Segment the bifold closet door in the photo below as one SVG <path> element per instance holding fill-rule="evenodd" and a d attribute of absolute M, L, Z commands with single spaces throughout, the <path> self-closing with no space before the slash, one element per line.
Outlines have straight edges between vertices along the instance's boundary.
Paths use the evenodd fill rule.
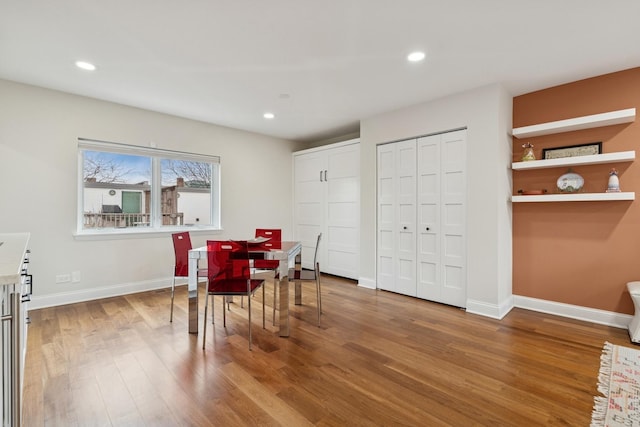
<path fill-rule="evenodd" d="M 464 308 L 466 301 L 466 129 L 420 138 L 418 140 L 418 244 L 417 297 Z"/>
<path fill-rule="evenodd" d="M 378 248 L 377 279 L 379 288 L 407 295 L 416 296 L 416 146 L 416 139 L 378 146 Z"/>

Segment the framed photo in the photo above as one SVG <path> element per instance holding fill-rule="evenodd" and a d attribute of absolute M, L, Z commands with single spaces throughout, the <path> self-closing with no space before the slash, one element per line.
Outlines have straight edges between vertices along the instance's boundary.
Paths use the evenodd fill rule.
<path fill-rule="evenodd" d="M 551 159 L 580 156 L 600 154 L 602 147 L 602 142 L 593 142 L 586 144 L 569 146 L 544 149 L 542 151 L 542 159 Z"/>

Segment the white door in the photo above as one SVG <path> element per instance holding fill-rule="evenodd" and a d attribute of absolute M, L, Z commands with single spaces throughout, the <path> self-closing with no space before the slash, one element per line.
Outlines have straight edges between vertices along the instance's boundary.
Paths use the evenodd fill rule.
<path fill-rule="evenodd" d="M 385 144 L 377 147 L 377 231 L 377 287 L 381 289 L 396 292 L 395 277 L 395 262 L 396 258 L 395 247 L 396 212 L 395 207 L 395 180 L 396 150 L 394 144 Z"/>
<path fill-rule="evenodd" d="M 418 213 L 418 249 L 417 296 L 421 298 L 440 302 L 441 297 L 440 280 L 441 267 L 440 258 L 440 243 L 441 229 L 440 218 L 441 213 L 440 202 L 440 135 L 418 138 L 417 148 L 418 152 L 418 183 L 417 187 Z"/>
<path fill-rule="evenodd" d="M 321 268 L 328 273 L 348 278 L 357 279 L 359 275 L 359 221 L 360 209 L 359 205 L 360 191 L 360 156 L 358 143 L 327 150 L 327 166 L 324 178 L 326 190 L 326 210 L 325 214 L 326 222 L 325 233 L 321 247 L 323 251 L 325 268 Z"/>
<path fill-rule="evenodd" d="M 396 288 L 397 292 L 415 297 L 417 292 L 416 275 L 416 160 L 416 140 L 401 141 L 395 144 L 398 150 L 396 168 L 397 184 L 396 188 L 397 200 L 397 242 L 396 246 L 397 264 Z"/>
<path fill-rule="evenodd" d="M 445 133 L 441 136 L 442 222 L 441 254 L 442 268 L 441 284 L 442 288 L 442 298 L 441 302 L 460 307 L 466 307 L 466 290 L 467 286 L 466 273 L 466 211 L 466 130 Z"/>
<path fill-rule="evenodd" d="M 327 273 L 354 279 L 359 278 L 359 250 L 360 238 L 359 234 L 360 204 L 360 163 L 359 142 L 348 142 L 306 150 L 294 154 L 294 239 L 302 242 L 302 264 L 304 268 L 312 269 L 315 249 L 318 233 L 323 234 L 318 253 L 318 259 L 321 271 Z"/>
<path fill-rule="evenodd" d="M 326 190 L 324 175 L 326 168 L 326 156 L 320 151 L 294 156 L 294 215 L 295 221 L 294 238 L 302 243 L 302 264 L 304 268 L 313 269 L 313 258 L 318 234 L 324 231 L 325 226 L 324 221 Z M 320 259 L 321 266 L 325 263 Z"/>
<path fill-rule="evenodd" d="M 419 264 L 418 279 L 418 297 L 461 307 L 466 305 L 466 154 L 466 130 L 461 130 L 418 139 L 418 150 L 419 154 L 418 169 L 419 240 L 418 247 Z"/>
<path fill-rule="evenodd" d="M 416 296 L 416 140 L 409 140 L 396 143 L 378 146 L 378 241 L 377 284 L 378 288 L 409 295 Z"/>

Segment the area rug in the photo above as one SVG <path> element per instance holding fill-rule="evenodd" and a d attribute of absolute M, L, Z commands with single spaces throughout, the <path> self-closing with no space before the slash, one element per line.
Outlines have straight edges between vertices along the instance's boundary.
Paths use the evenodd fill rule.
<path fill-rule="evenodd" d="M 629 347 L 619 346 L 606 342 L 603 349 L 598 380 L 598 391 L 604 395 L 596 397 L 592 416 L 591 426 L 628 427 L 636 426 L 640 427 L 640 351 Z"/>

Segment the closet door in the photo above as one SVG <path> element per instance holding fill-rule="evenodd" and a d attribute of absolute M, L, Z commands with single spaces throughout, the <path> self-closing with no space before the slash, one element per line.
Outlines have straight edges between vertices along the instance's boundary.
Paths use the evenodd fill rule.
<path fill-rule="evenodd" d="M 418 182 L 417 189 L 418 211 L 418 248 L 417 297 L 435 301 L 440 301 L 442 292 L 440 287 L 441 271 L 440 253 L 441 247 L 441 226 L 440 222 L 441 212 L 440 193 L 441 189 L 440 170 L 440 134 L 426 137 L 419 138 L 417 143 L 418 157 Z"/>
<path fill-rule="evenodd" d="M 320 245 L 323 250 L 325 269 L 321 261 L 321 268 L 328 273 L 348 278 L 357 279 L 359 275 L 359 260 L 360 170 L 359 166 L 360 160 L 359 143 L 327 150 L 327 169 L 324 177 L 326 182 L 326 232 L 323 236 L 325 243 Z"/>
<path fill-rule="evenodd" d="M 396 169 L 397 177 L 397 221 L 398 228 L 396 232 L 397 240 L 396 250 L 397 262 L 397 273 L 396 282 L 397 292 L 412 296 L 417 296 L 416 269 L 416 262 L 417 258 L 416 251 L 416 140 L 409 140 L 397 143 L 398 152 Z"/>
<path fill-rule="evenodd" d="M 378 146 L 378 288 L 416 297 L 416 140 L 408 140 L 396 143 Z"/>
<path fill-rule="evenodd" d="M 318 253 L 318 259 L 322 272 L 358 280 L 359 274 L 359 253 L 360 237 L 359 233 L 360 205 L 360 161 L 359 140 L 351 140 L 343 143 L 301 151 L 293 154 L 294 170 L 294 239 L 302 242 L 302 268 L 312 269 L 318 233 L 322 233 L 322 238 Z"/>
<path fill-rule="evenodd" d="M 320 151 L 306 153 L 302 155 L 294 155 L 294 216 L 295 220 L 294 239 L 302 242 L 302 267 L 312 269 L 317 235 L 325 230 L 326 190 L 326 184 L 324 178 L 324 174 L 326 170 L 326 155 Z M 321 267 L 324 259 L 320 259 Z"/>
<path fill-rule="evenodd" d="M 418 213 L 419 221 L 418 258 L 418 297 L 464 308 L 466 303 L 466 131 L 462 130 L 425 137 L 418 140 Z"/>
<path fill-rule="evenodd" d="M 441 302 L 460 307 L 466 307 L 467 270 L 466 265 L 467 244 L 466 219 L 467 206 L 466 201 L 467 176 L 466 171 L 466 129 L 442 134 L 441 141 L 442 211 L 442 228 L 441 248 L 442 276 L 441 281 L 442 297 Z"/>
<path fill-rule="evenodd" d="M 397 292 L 395 281 L 395 262 L 396 258 L 395 247 L 396 213 L 395 204 L 395 194 L 396 180 L 395 176 L 396 152 L 394 144 L 385 144 L 377 147 L 377 231 L 377 288 L 389 291 Z"/>

